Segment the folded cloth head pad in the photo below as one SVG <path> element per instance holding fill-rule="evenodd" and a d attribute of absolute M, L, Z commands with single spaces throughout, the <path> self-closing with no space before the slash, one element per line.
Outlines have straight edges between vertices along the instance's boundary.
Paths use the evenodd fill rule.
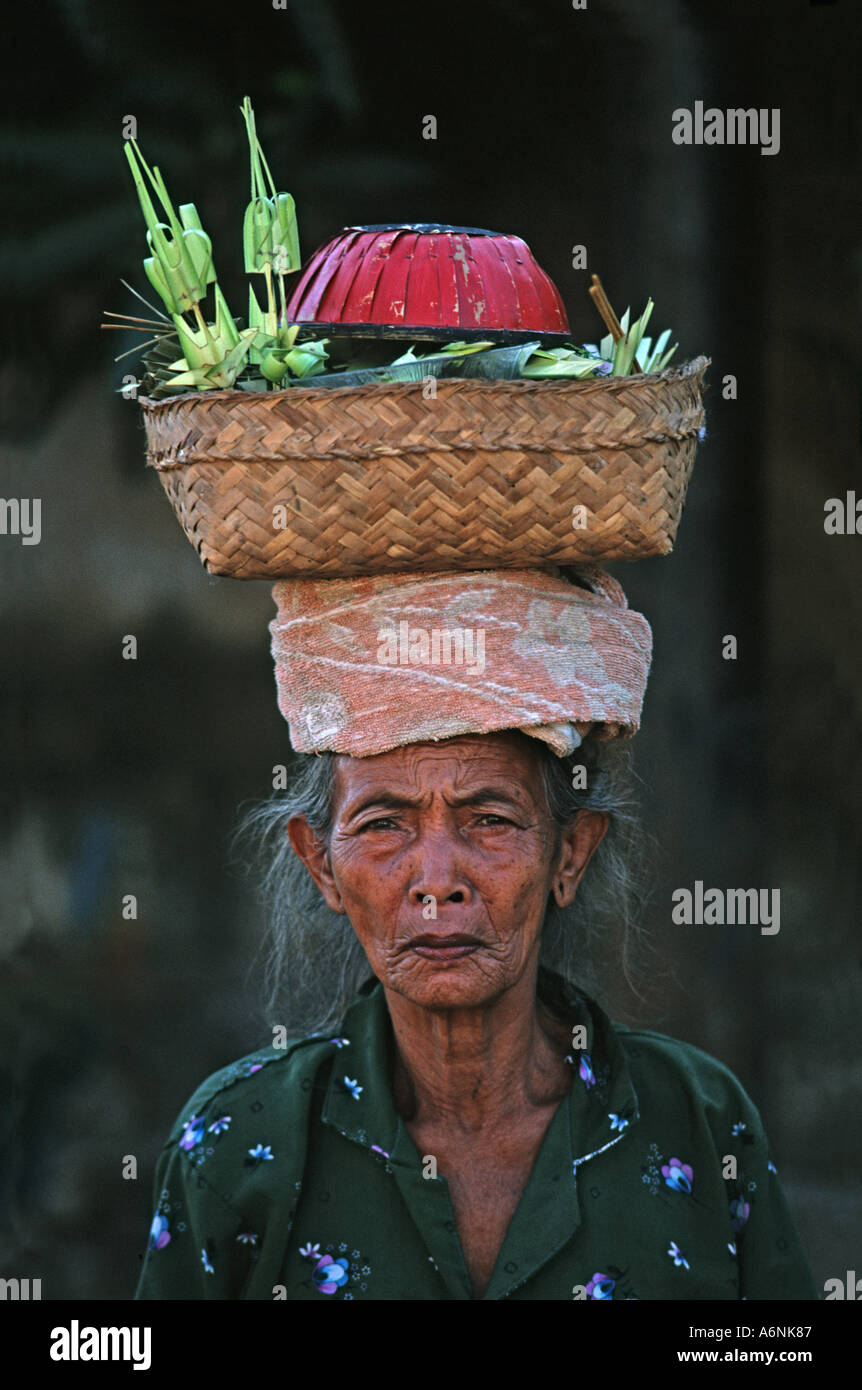
<path fill-rule="evenodd" d="M 281 580 L 272 587 L 278 615 L 269 623 L 280 711 L 288 722 L 292 746 L 298 753 L 332 751 L 366 758 L 404 745 L 515 728 L 544 741 L 561 757 L 573 752 L 593 725 L 598 738 L 630 737 L 637 731 L 651 659 L 652 633 L 646 618 L 630 609 L 620 584 L 596 565 L 569 570 L 575 581 L 538 569 L 392 575 L 328 580 Z"/>

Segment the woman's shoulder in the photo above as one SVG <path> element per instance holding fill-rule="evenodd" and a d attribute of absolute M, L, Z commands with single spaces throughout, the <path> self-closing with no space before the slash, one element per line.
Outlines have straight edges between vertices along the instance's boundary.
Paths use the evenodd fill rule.
<path fill-rule="evenodd" d="M 743 1083 L 728 1065 L 698 1046 L 650 1029 L 614 1023 L 613 1028 L 623 1048 L 636 1091 L 656 1099 L 672 1098 L 677 1105 L 684 1094 L 703 1111 L 737 1115 L 737 1122 L 759 1120 L 756 1108 Z"/>
<path fill-rule="evenodd" d="M 332 1036 L 288 1038 L 275 1029 L 272 1044 L 213 1071 L 192 1093 L 179 1113 L 156 1162 L 155 1183 L 156 1205 L 138 1298 L 240 1297 L 258 1255 L 258 1247 L 267 1229 L 288 1230 L 301 1192 L 310 1108 L 327 1058 L 335 1053 Z"/>
<path fill-rule="evenodd" d="M 275 1037 L 272 1044 L 244 1056 L 218 1069 L 205 1078 L 189 1097 L 176 1119 L 167 1144 L 178 1142 L 182 1148 L 193 1147 L 199 1140 L 198 1132 L 206 1133 L 213 1115 L 228 1108 L 233 1112 L 252 1117 L 264 1110 L 276 1109 L 288 1124 L 293 1112 L 305 1109 L 319 1066 L 333 1051 L 333 1038 L 328 1035 L 312 1035 L 301 1038 Z M 219 1125 L 218 1115 L 212 1123 Z"/>

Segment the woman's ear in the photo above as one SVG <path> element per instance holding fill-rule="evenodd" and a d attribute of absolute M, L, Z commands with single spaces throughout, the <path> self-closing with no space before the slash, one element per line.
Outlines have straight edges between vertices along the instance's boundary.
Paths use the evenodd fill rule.
<path fill-rule="evenodd" d="M 578 811 L 570 825 L 561 831 L 559 859 L 553 882 L 552 889 L 556 903 L 561 908 L 569 907 L 574 901 L 579 883 L 592 856 L 606 834 L 609 823 L 609 815 L 605 812 L 583 809 Z"/>
<path fill-rule="evenodd" d="M 286 831 L 292 847 L 298 857 L 304 864 L 329 907 L 339 914 L 345 914 L 345 909 L 332 872 L 327 848 L 323 839 L 311 826 L 303 815 L 291 816 L 287 823 Z"/>

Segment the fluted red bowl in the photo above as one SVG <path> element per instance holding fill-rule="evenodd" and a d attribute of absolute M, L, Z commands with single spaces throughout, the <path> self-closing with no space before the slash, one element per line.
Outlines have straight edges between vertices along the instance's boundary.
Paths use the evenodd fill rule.
<path fill-rule="evenodd" d="M 560 294 L 521 238 L 480 229 L 433 224 L 389 224 L 349 227 L 317 250 L 302 270 L 286 309 L 290 323 L 312 324 L 327 335 L 346 334 L 362 337 L 476 340 L 491 337 L 496 341 L 517 343 L 536 338 L 567 341 L 571 332 Z"/>

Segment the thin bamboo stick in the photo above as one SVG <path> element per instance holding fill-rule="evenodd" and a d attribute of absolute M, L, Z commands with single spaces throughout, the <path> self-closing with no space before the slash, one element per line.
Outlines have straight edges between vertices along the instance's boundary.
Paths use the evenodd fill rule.
<path fill-rule="evenodd" d="M 615 342 L 625 337 L 620 323 L 607 298 L 598 275 L 592 274 L 592 285 L 589 291 L 598 311 Z"/>

